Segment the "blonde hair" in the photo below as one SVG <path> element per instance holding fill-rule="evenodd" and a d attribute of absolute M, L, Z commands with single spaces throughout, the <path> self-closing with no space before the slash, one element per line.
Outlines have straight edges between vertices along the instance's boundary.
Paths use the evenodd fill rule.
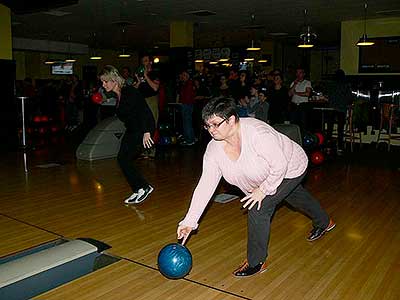
<path fill-rule="evenodd" d="M 108 81 L 112 81 L 117 83 L 120 88 L 122 88 L 125 83 L 125 79 L 121 76 L 119 72 L 114 66 L 110 65 L 106 65 L 100 73 L 99 76 L 100 80 Z"/>

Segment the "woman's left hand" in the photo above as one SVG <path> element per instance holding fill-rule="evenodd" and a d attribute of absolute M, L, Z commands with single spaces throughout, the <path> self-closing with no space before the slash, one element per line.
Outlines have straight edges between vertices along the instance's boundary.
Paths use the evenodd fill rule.
<path fill-rule="evenodd" d="M 150 133 L 149 132 L 145 132 L 147 133 L 144 133 L 143 138 L 143 144 L 144 148 L 151 148 L 153 146 L 154 142 L 151 137 Z"/>
<path fill-rule="evenodd" d="M 257 203 L 257 210 L 260 210 L 262 202 L 266 195 L 259 189 L 261 188 L 255 188 L 251 193 L 251 194 L 241 199 L 240 202 L 245 202 L 245 205 L 244 203 L 243 208 L 248 208 L 248 210 L 252 209 Z"/>

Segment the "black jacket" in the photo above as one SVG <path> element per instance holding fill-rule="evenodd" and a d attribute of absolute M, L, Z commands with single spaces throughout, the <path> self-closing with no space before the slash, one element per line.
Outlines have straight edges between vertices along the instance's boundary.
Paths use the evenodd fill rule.
<path fill-rule="evenodd" d="M 131 86 L 127 86 L 122 88 L 121 93 L 119 104 L 117 108 L 116 113 L 119 119 L 124 123 L 128 133 L 133 135 L 141 140 L 145 132 L 150 132 L 151 135 L 153 135 L 155 128 L 155 122 L 152 113 L 145 100 L 141 93 L 135 88 Z"/>

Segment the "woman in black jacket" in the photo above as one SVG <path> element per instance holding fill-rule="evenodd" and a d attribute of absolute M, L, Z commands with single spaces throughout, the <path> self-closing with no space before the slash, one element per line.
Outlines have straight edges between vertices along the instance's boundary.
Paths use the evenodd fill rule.
<path fill-rule="evenodd" d="M 154 132 L 155 122 L 153 116 L 144 98 L 138 90 L 131 86 L 124 86 L 124 80 L 115 67 L 109 65 L 104 67 L 99 76 L 105 90 L 108 92 L 113 91 L 118 97 L 116 113 L 118 117 L 125 125 L 126 131 L 122 139 L 120 149 L 118 155 L 118 162 L 127 180 L 133 191 L 132 195 L 125 200 L 125 204 L 137 204 L 143 202 L 153 190 L 153 187 L 149 184 L 138 170 L 134 167 L 134 159 L 138 157 L 142 152 L 143 148 L 151 148 L 154 143 L 150 135 Z"/>

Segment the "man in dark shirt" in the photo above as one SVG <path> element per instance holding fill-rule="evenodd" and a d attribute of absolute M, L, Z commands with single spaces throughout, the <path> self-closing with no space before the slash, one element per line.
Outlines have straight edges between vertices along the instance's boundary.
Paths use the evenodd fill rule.
<path fill-rule="evenodd" d="M 350 85 L 346 81 L 345 72 L 340 69 L 335 72 L 335 80 L 329 83 L 328 84 L 325 92 L 328 98 L 328 102 L 330 107 L 336 109 L 327 115 L 327 139 L 330 140 L 332 136 L 333 126 L 335 121 L 337 121 L 338 143 L 338 153 L 343 152 L 344 140 L 344 128 L 346 115 L 348 106 L 352 103 L 353 94 L 352 94 Z"/>
<path fill-rule="evenodd" d="M 185 141 L 181 144 L 185 146 L 190 146 L 195 143 L 195 139 L 193 127 L 193 109 L 195 101 L 195 92 L 192 80 L 191 80 L 188 72 L 185 70 L 180 73 L 179 77 L 181 86 L 179 92 L 179 102 L 182 103 L 182 122 L 184 137 Z"/>
<path fill-rule="evenodd" d="M 135 74 L 137 81 L 134 86 L 138 89 L 145 99 L 153 115 L 155 123 L 155 127 L 157 128 L 158 119 L 159 115 L 159 98 L 158 96 L 160 84 L 158 73 L 153 70 L 152 66 L 153 58 L 148 55 L 143 55 L 141 61 L 141 66 L 139 69 L 138 73 Z M 147 156 L 154 158 L 155 156 L 155 147 L 147 150 Z"/>
<path fill-rule="evenodd" d="M 158 108 L 158 94 L 160 83 L 158 74 L 153 70 L 152 65 L 152 57 L 148 55 L 144 55 L 141 60 L 142 65 L 141 68 L 143 71 L 135 74 L 136 76 L 137 82 L 135 85 L 139 90 L 143 96 L 144 96 L 149 107 L 152 112 L 154 119 L 157 124 L 159 111 Z"/>
<path fill-rule="evenodd" d="M 269 110 L 269 120 L 271 125 L 275 124 L 284 123 L 284 121 L 288 119 L 289 101 L 288 93 L 288 89 L 283 86 L 283 79 L 281 74 L 276 74 L 273 78 L 273 85 L 269 91 L 268 100 L 270 105 Z"/>

